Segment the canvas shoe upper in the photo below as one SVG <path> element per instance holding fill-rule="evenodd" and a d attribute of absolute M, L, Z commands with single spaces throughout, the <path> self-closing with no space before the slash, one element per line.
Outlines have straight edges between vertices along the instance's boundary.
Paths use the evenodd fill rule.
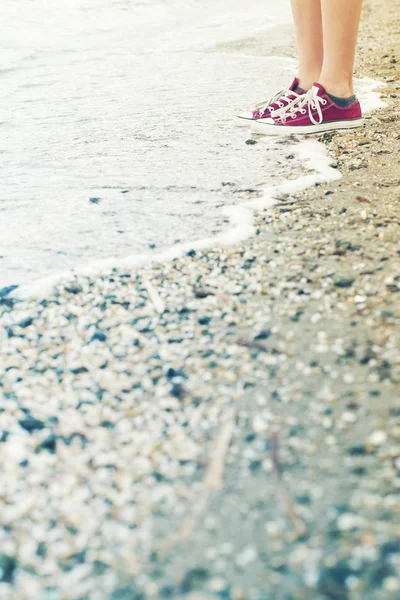
<path fill-rule="evenodd" d="M 270 117 L 272 112 L 278 113 L 278 111 L 284 111 L 292 106 L 293 103 L 302 95 L 306 93 L 305 91 L 298 87 L 299 82 L 298 78 L 295 78 L 287 90 L 282 90 L 275 95 L 270 100 L 259 103 L 255 108 L 255 110 L 248 112 L 239 114 L 238 117 L 240 124 L 247 125 L 251 121 Z"/>
<path fill-rule="evenodd" d="M 310 91 L 296 101 L 285 111 L 271 111 L 270 117 L 251 121 L 250 126 L 253 132 L 271 135 L 282 135 L 316 133 L 333 130 L 359 127 L 363 125 L 361 105 L 357 99 L 350 106 L 339 106 L 330 97 L 322 85 L 315 83 Z"/>

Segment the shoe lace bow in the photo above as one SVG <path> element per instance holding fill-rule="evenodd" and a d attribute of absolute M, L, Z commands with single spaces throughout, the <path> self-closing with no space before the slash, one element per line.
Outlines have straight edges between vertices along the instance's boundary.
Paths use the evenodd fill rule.
<path fill-rule="evenodd" d="M 307 110 L 311 122 L 315 125 L 319 124 L 323 122 L 323 116 L 321 106 L 326 105 L 327 101 L 318 94 L 319 89 L 313 86 L 306 94 L 300 96 L 284 111 L 273 111 L 271 115 L 272 117 L 279 116 L 284 122 L 290 117 L 294 119 L 299 113 L 303 115 L 307 114 Z"/>

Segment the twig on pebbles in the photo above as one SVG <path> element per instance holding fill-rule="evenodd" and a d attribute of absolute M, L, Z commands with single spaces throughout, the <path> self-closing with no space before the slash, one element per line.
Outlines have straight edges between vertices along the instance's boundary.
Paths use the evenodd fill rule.
<path fill-rule="evenodd" d="M 276 480 L 276 492 L 278 497 L 281 501 L 289 521 L 293 526 L 298 536 L 303 537 L 307 535 L 307 529 L 303 520 L 299 517 L 294 504 L 287 491 L 282 478 L 282 467 L 279 458 L 279 444 L 278 435 L 276 432 L 271 435 L 271 457 L 273 470 Z"/>
<path fill-rule="evenodd" d="M 151 282 L 151 281 L 144 277 L 143 278 L 143 283 L 148 293 L 149 298 L 153 305 L 156 311 L 160 314 L 164 312 L 166 307 L 164 302 L 156 289 Z"/>
<path fill-rule="evenodd" d="M 190 538 L 197 526 L 201 516 L 206 510 L 208 506 L 213 492 L 222 488 L 223 484 L 223 477 L 225 468 L 226 458 L 233 435 L 235 423 L 235 413 L 233 410 L 222 425 L 216 438 L 214 447 L 211 454 L 210 460 L 203 479 L 201 492 L 196 498 L 190 510 L 187 515 L 183 520 L 179 532 L 174 536 L 158 544 L 156 549 L 161 550 L 168 550 Z"/>
<path fill-rule="evenodd" d="M 216 440 L 214 450 L 203 481 L 205 488 L 210 491 L 221 489 L 223 485 L 223 477 L 226 458 L 233 434 L 235 422 L 235 414 L 233 410 L 221 428 L 218 436 Z"/>

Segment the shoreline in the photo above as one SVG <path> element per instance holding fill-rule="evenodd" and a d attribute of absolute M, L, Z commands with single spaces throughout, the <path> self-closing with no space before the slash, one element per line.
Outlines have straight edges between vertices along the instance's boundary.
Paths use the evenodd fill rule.
<path fill-rule="evenodd" d="M 256 210 L 265 210 L 277 203 L 281 195 L 301 192 L 317 184 L 332 182 L 343 177 L 339 170 L 330 168 L 332 161 L 322 146 L 318 147 L 316 142 L 321 139 L 319 135 L 307 139 L 303 137 L 300 142 L 294 138 L 287 139 L 288 150 L 299 162 L 299 176 L 295 179 L 283 180 L 274 186 L 260 185 L 259 190 L 261 198 L 223 207 L 223 213 L 229 221 L 227 229 L 211 237 L 175 245 L 155 254 L 136 254 L 118 258 L 112 257 L 95 260 L 76 268 L 63 271 L 36 279 L 28 284 L 20 284 L 7 296 L 21 300 L 32 298 L 40 299 L 49 294 L 61 285 L 67 286 L 80 277 L 101 277 L 113 270 L 138 269 L 145 265 L 153 263 L 164 263 L 183 256 L 191 250 L 207 251 L 216 247 L 225 247 L 245 242 L 255 234 L 256 230 L 254 214 Z M 381 82 L 364 78 L 357 83 L 360 88 L 368 88 L 362 93 L 365 117 L 369 118 L 369 113 L 385 107 L 380 98 L 380 94 L 376 89 L 382 89 Z M 13 286 L 5 286 L 1 291 Z M 302 171 L 310 174 L 301 175 Z"/>
<path fill-rule="evenodd" d="M 223 212 L 230 221 L 227 229 L 212 237 L 175 245 L 155 255 L 148 254 L 130 255 L 120 258 L 112 257 L 93 261 L 73 270 L 64 271 L 32 281 L 31 283 L 18 285 L 7 297 L 19 300 L 39 300 L 55 291 L 61 286 L 69 286 L 76 280 L 80 278 L 94 278 L 108 275 L 112 271 L 119 271 L 129 269 L 139 269 L 144 266 L 155 264 L 166 264 L 173 260 L 184 257 L 187 252 L 212 250 L 216 248 L 228 248 L 247 241 L 256 233 L 255 212 L 262 210 L 266 210 L 279 202 L 278 198 L 285 194 L 298 193 L 317 184 L 332 182 L 342 177 L 339 171 L 330 167 L 331 159 L 315 139 L 303 140 L 301 144 L 292 139 L 288 143 L 288 152 L 292 152 L 294 157 L 298 159 L 300 164 L 299 177 L 281 182 L 271 186 L 260 185 L 260 198 L 237 204 L 224 206 Z M 301 171 L 308 173 L 301 176 Z"/>
<path fill-rule="evenodd" d="M 383 12 L 384 0 L 367 2 L 360 40 L 359 67 L 365 75 L 385 79 L 388 108 L 369 119 L 367 128 L 355 133 L 338 132 L 318 137 L 343 177 L 302 190 L 286 190 L 274 206 L 259 208 L 255 217 L 256 235 L 235 246 L 191 251 L 171 262 L 145 265 L 136 271 L 116 269 L 97 279 L 82 277 L 58 288 L 45 298 L 18 303 L 11 297 L 2 298 L 0 345 L 3 366 L 0 378 L 3 398 L 1 455 L 5 469 L 4 496 L 0 530 L 1 560 L 8 570 L 0 585 L 4 598 L 47 598 L 52 587 L 56 598 L 166 598 L 254 600 L 312 599 L 387 600 L 400 595 L 400 462 L 400 383 L 399 158 L 398 103 L 400 79 L 400 37 L 394 16 L 398 0 Z M 200 508 L 197 500 L 207 487 L 209 468 L 219 471 L 218 488 Z M 226 419 L 234 410 L 233 430 L 227 434 Z M 228 435 L 229 450 L 215 450 Z M 181 526 L 191 518 L 188 537 Z M 377 19 L 370 6 L 383 10 Z"/>

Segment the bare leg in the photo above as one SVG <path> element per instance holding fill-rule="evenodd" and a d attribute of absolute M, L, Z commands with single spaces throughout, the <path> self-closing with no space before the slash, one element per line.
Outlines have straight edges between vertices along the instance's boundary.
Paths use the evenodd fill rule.
<path fill-rule="evenodd" d="M 319 80 L 323 61 L 323 40 L 322 27 L 321 0 L 292 0 L 292 9 L 295 26 L 298 50 L 299 62 L 299 86 L 306 90 L 310 89 L 315 81 Z M 334 5 L 337 0 L 326 0 Z M 351 3 L 355 0 L 341 0 L 347 2 Z"/>
<path fill-rule="evenodd" d="M 353 84 L 353 75 L 354 61 L 362 4 L 362 0 L 321 0 L 322 13 L 324 58 L 320 77 L 316 80 L 324 86 L 329 93 L 343 98 L 349 97 L 354 93 Z"/>

